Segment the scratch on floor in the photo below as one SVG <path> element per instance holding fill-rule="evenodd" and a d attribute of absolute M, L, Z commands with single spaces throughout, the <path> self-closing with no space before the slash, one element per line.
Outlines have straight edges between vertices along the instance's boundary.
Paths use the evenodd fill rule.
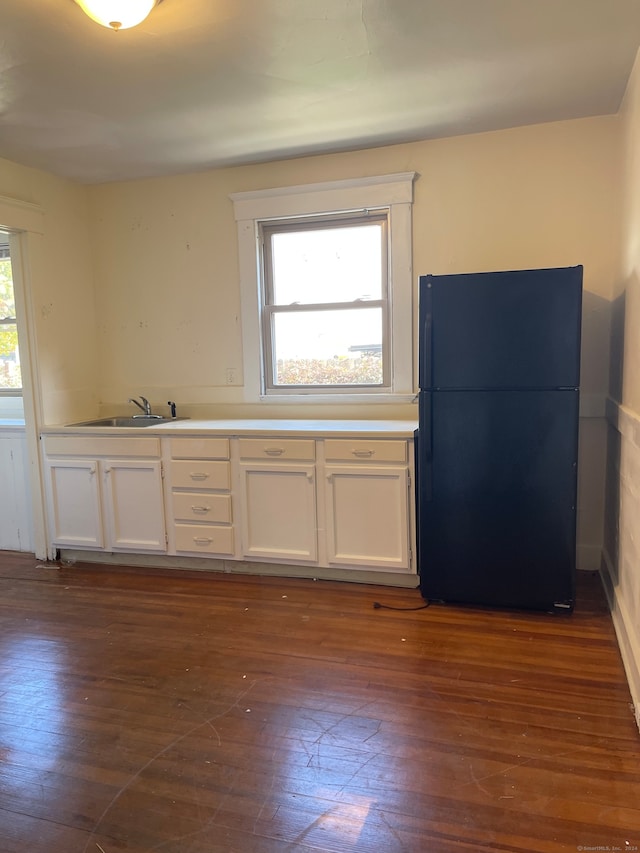
<path fill-rule="evenodd" d="M 253 688 L 258 681 L 254 680 L 236 699 L 229 707 L 210 718 L 193 726 L 186 732 L 173 739 L 170 743 L 155 754 L 141 767 L 136 771 L 119 791 L 112 798 L 98 819 L 89 836 L 85 845 L 83 853 L 87 853 L 88 848 L 103 820 L 123 794 L 128 790 L 147 768 L 177 745 L 182 741 L 204 726 L 209 726 L 214 729 L 213 722 L 227 714 L 236 707 L 239 703 Z M 221 806 L 219 806 L 211 820 L 214 820 Z"/>
<path fill-rule="evenodd" d="M 404 843 L 402 838 L 399 833 L 389 822 L 387 815 L 382 811 L 376 810 L 376 813 L 379 817 L 381 821 L 388 829 L 391 834 L 400 844 L 402 849 L 404 849 Z"/>
<path fill-rule="evenodd" d="M 377 723 L 376 730 L 370 735 L 363 740 L 362 743 L 366 743 L 372 738 L 378 735 L 379 734 L 382 727 L 383 722 L 384 721 L 380 720 Z"/>
<path fill-rule="evenodd" d="M 217 745 L 220 747 L 222 742 L 221 739 L 220 735 L 217 729 L 213 725 L 211 720 L 207 720 L 206 723 L 212 729 L 216 736 L 218 741 Z"/>
<path fill-rule="evenodd" d="M 272 795 L 277 776 L 277 773 L 272 773 L 268 790 L 263 800 L 257 815 L 256 816 L 253 825 L 253 835 L 257 835 L 257 826 L 268 803 Z"/>
<path fill-rule="evenodd" d="M 362 773 L 366 766 L 380 756 L 380 753 L 376 752 L 360 765 L 356 771 L 352 773 L 350 777 L 340 787 L 337 792 L 338 796 L 344 793 L 347 788 L 358 775 Z"/>
<path fill-rule="evenodd" d="M 194 839 L 206 832 L 214 823 L 220 810 L 226 799 L 226 798 L 233 788 L 233 783 L 227 790 L 221 802 L 213 814 L 199 829 L 192 832 L 170 838 L 160 842 L 149 849 L 148 853 L 155 853 L 155 851 L 159 851 L 164 847 L 170 844 L 185 842 L 189 839 Z"/>
<path fill-rule="evenodd" d="M 334 811 L 334 807 L 330 807 L 313 821 L 289 843 L 283 849 L 286 851 L 295 851 L 298 847 L 299 843 L 303 841 L 311 831 L 315 828 Z"/>
<path fill-rule="evenodd" d="M 324 729 L 312 743 L 317 744 L 325 737 L 330 734 L 333 730 L 339 726 L 346 720 L 357 716 L 365 709 L 374 703 L 369 700 L 368 701 L 359 706 L 348 713 L 344 714 L 337 720 L 329 726 Z M 320 728 L 322 725 L 311 713 L 310 718 L 313 722 L 317 723 Z"/>
<path fill-rule="evenodd" d="M 500 774 L 496 773 L 489 774 L 486 776 L 482 777 L 482 780 L 478 779 L 474 771 L 472 763 L 469 767 L 470 774 L 476 787 L 483 793 L 488 797 L 493 797 L 493 794 L 482 785 L 481 781 L 492 778 L 494 776 Z"/>

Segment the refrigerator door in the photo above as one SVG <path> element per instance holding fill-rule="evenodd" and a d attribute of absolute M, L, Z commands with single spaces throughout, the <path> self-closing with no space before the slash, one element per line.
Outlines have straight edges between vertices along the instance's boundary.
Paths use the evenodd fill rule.
<path fill-rule="evenodd" d="M 441 389 L 576 388 L 579 384 L 582 267 L 420 277 L 420 342 L 419 383 L 421 389 Z"/>
<path fill-rule="evenodd" d="M 578 391 L 450 391 L 424 392 L 420 395 L 419 492 L 418 496 L 420 579 L 422 595 L 431 600 L 549 610 L 571 610 L 574 602 Z"/>

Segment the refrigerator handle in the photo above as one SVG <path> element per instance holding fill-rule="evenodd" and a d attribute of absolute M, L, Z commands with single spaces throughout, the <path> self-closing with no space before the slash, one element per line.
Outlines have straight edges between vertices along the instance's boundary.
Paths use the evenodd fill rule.
<path fill-rule="evenodd" d="M 424 301 L 423 314 L 422 313 L 423 327 L 421 330 L 421 363 L 420 367 L 421 385 L 421 389 L 431 388 L 433 383 L 432 370 L 433 325 L 432 302 L 432 284 L 430 280 L 430 275 L 424 278 L 424 285 L 422 290 L 421 297 Z"/>
<path fill-rule="evenodd" d="M 420 500 L 426 502 L 433 501 L 433 433 L 432 410 L 432 392 L 421 392 L 419 399 L 419 417 L 420 473 L 419 477 L 420 487 Z"/>

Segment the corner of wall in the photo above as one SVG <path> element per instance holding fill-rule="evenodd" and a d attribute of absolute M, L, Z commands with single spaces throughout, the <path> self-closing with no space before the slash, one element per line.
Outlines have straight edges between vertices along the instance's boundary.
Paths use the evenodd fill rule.
<path fill-rule="evenodd" d="M 615 565 L 605 546 L 603 552 L 600 573 L 608 602 L 617 639 L 631 695 L 631 708 L 638 728 L 640 731 L 640 649 L 638 640 L 632 632 L 633 625 L 623 597 L 616 595 L 616 570 Z"/>

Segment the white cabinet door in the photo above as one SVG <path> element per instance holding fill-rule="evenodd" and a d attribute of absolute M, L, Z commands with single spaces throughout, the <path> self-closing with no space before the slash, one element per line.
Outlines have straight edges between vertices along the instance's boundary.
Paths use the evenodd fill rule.
<path fill-rule="evenodd" d="M 325 467 L 326 481 L 327 553 L 329 565 L 372 567 L 390 570 L 408 570 L 410 565 L 408 522 L 409 496 L 409 481 L 407 467 L 341 466 Z"/>
<path fill-rule="evenodd" d="M 104 547 L 98 462 L 90 459 L 76 459 L 46 460 L 50 534 L 53 545 L 92 549 Z"/>
<path fill-rule="evenodd" d="M 317 558 L 317 532 L 315 474 L 315 466 L 240 462 L 243 526 L 242 537 L 243 553 L 245 557 L 259 557 L 265 559 L 282 559 L 294 562 L 315 562 Z"/>
<path fill-rule="evenodd" d="M 109 547 L 115 551 L 152 552 L 165 552 L 166 548 L 161 462 L 154 460 L 144 461 L 123 459 L 117 460 L 111 459 L 101 462 L 103 472 L 105 520 Z"/>
<path fill-rule="evenodd" d="M 55 546 L 89 549 L 141 552 L 149 551 L 162 552 L 166 551 L 161 465 L 160 461 L 75 459 L 47 459 L 46 466 L 51 541 Z"/>

